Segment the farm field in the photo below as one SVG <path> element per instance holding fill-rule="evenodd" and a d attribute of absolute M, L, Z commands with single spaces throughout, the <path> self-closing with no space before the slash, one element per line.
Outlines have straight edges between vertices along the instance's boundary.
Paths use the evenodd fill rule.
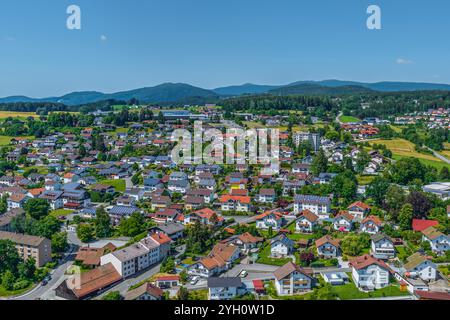
<path fill-rule="evenodd" d="M 362 121 L 361 120 L 355 117 L 351 116 L 342 116 L 338 119 L 344 123 L 358 122 Z"/>
<path fill-rule="evenodd" d="M 0 119 L 5 119 L 11 117 L 16 118 L 25 119 L 31 116 L 31 117 L 36 118 L 40 118 L 38 117 L 40 116 L 33 112 L 25 112 L 7 111 L 0 111 Z"/>
<path fill-rule="evenodd" d="M 446 164 L 437 158 L 432 155 L 419 153 L 415 149 L 415 145 L 408 141 L 403 139 L 383 140 L 380 139 L 371 141 L 370 144 L 379 144 L 386 145 L 386 147 L 392 151 L 394 160 L 398 160 L 405 157 L 411 157 L 418 158 L 423 164 L 435 167 L 439 169 L 445 166 L 450 166 Z"/>

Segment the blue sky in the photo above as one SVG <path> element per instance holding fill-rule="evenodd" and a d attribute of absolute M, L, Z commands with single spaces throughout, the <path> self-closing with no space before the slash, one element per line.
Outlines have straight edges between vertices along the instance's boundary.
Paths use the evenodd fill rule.
<path fill-rule="evenodd" d="M 365 81 L 380 81 L 387 80 L 450 83 L 450 42 L 448 38 L 450 27 L 450 2 L 446 0 L 414 1 L 400 0 L 391 1 L 375 0 L 314 0 L 134 0 L 2 0 L 0 7 L 0 96 L 24 94 L 35 97 L 59 95 L 73 91 L 92 90 L 111 92 L 155 85 L 165 82 L 183 82 L 207 88 L 249 82 L 263 84 L 283 84 L 300 80 L 339 79 Z M 72 32 L 66 28 L 66 7 L 71 4 L 80 5 L 82 12 L 82 30 Z M 382 11 L 382 30 L 372 32 L 366 28 L 366 10 L 369 4 L 378 4 Z"/>

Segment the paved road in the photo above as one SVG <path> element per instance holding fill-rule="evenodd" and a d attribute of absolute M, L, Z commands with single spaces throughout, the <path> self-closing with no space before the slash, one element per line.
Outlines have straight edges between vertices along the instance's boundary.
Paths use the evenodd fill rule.
<path fill-rule="evenodd" d="M 62 263 L 55 269 L 51 273 L 51 279 L 46 286 L 42 286 L 42 284 L 38 284 L 35 288 L 25 294 L 8 299 L 9 300 L 27 300 L 46 299 L 50 299 L 54 294 L 54 290 L 65 278 L 65 273 L 68 268 L 73 264 L 77 247 L 72 245 L 69 247 L 71 248 Z"/>
<path fill-rule="evenodd" d="M 341 125 L 344 123 L 340 120 L 340 118 L 343 114 L 343 113 L 341 110 L 338 115 L 335 120 L 335 121 Z"/>
<path fill-rule="evenodd" d="M 448 164 L 450 164 L 450 159 L 449 159 L 435 151 L 435 150 L 432 149 L 427 147 L 427 149 L 433 153 L 433 155 L 442 161 Z"/>
<path fill-rule="evenodd" d="M 160 272 L 161 264 L 158 264 L 153 266 L 149 269 L 141 273 L 136 276 L 126 279 L 115 285 L 111 287 L 107 290 L 95 298 L 97 300 L 101 299 L 105 295 L 110 292 L 119 291 L 123 296 L 129 289 L 129 288 L 137 284 L 150 278 L 156 274 Z M 174 257 L 177 258 L 185 252 L 186 246 L 184 245 L 177 248 L 177 253 Z"/>
<path fill-rule="evenodd" d="M 150 278 L 154 275 L 160 272 L 161 264 L 159 264 L 152 267 L 151 268 L 135 277 L 129 278 L 111 287 L 107 290 L 95 298 L 95 300 L 99 300 L 108 293 L 115 291 L 116 291 L 120 292 L 122 296 L 123 295 L 128 291 L 130 287 L 135 285 Z"/>

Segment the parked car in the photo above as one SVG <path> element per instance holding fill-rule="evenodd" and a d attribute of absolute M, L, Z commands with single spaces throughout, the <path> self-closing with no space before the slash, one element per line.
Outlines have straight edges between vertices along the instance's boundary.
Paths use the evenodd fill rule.
<path fill-rule="evenodd" d="M 240 274 L 239 273 L 239 277 L 244 278 L 248 276 L 248 272 L 246 270 L 242 270 Z"/>

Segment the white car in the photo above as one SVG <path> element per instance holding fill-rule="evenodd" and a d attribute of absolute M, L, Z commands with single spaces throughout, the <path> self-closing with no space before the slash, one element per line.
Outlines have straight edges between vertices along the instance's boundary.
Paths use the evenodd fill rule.
<path fill-rule="evenodd" d="M 192 285 L 198 284 L 197 283 L 199 279 L 199 278 L 200 277 L 196 276 L 192 278 L 190 282 L 191 286 Z"/>
<path fill-rule="evenodd" d="M 248 272 L 246 270 L 242 270 L 239 276 L 239 277 L 244 278 L 248 276 Z"/>

